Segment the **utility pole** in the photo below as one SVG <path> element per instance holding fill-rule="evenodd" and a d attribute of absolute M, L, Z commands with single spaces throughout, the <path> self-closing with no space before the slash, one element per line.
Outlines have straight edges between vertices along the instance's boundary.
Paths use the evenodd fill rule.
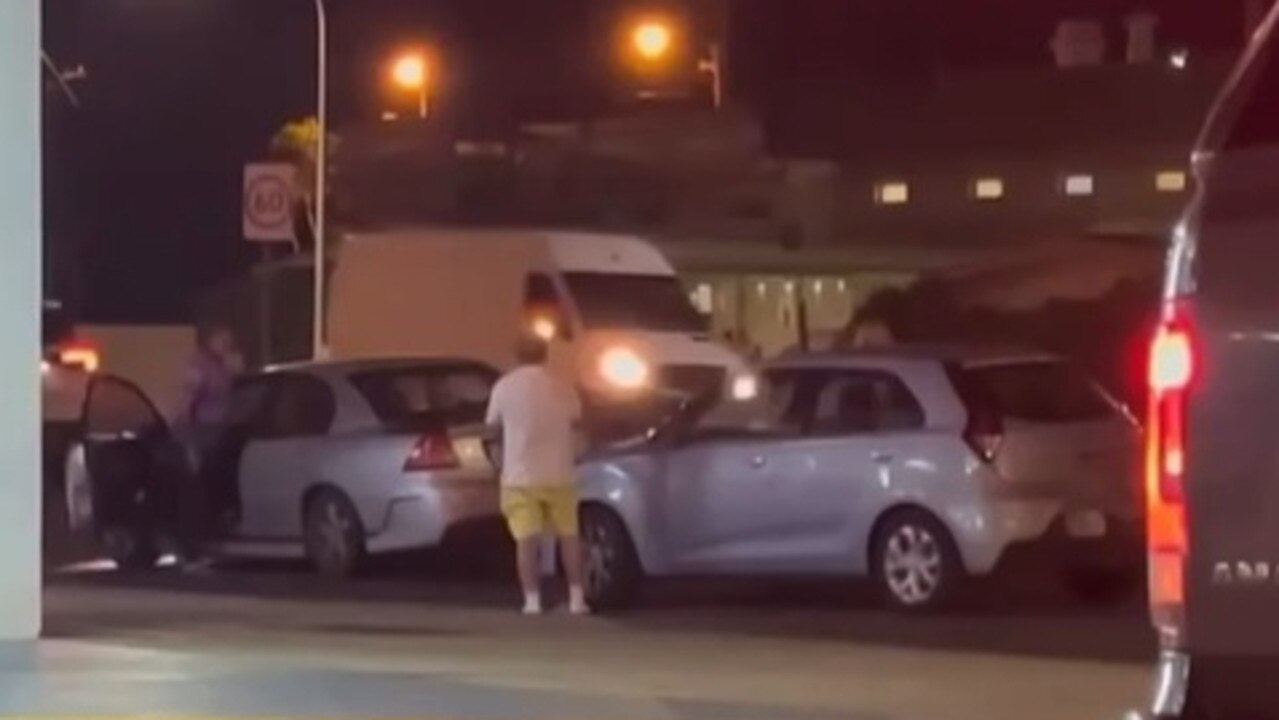
<path fill-rule="evenodd" d="M 327 16 L 324 0 L 314 0 L 317 37 L 317 137 L 316 144 L 313 235 L 314 241 L 313 356 L 317 361 L 327 356 L 326 324 L 327 270 L 326 229 L 328 84 L 327 29 Z"/>

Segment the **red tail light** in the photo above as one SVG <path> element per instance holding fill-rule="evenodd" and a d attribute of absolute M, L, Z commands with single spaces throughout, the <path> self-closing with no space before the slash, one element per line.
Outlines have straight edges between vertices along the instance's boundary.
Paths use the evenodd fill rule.
<path fill-rule="evenodd" d="M 450 469 L 458 467 L 460 463 L 451 440 L 445 435 L 434 435 L 426 435 L 415 445 L 404 465 L 404 472 L 420 472 Z"/>
<path fill-rule="evenodd" d="M 59 363 L 65 366 L 79 368 L 89 373 L 93 373 L 99 370 L 101 362 L 98 350 L 91 345 L 77 342 L 67 344 L 58 349 L 56 356 Z"/>
<path fill-rule="evenodd" d="M 1186 465 L 1187 411 L 1188 393 L 1196 376 L 1198 360 L 1192 324 L 1184 306 L 1175 305 L 1168 317 L 1156 331 L 1151 345 L 1148 372 L 1149 398 L 1145 466 L 1145 484 L 1151 604 L 1156 624 L 1164 636 L 1176 637 L 1181 628 L 1180 618 L 1184 601 L 1184 568 L 1187 550 L 1187 533 L 1184 488 Z"/>
<path fill-rule="evenodd" d="M 996 457 L 1003 442 L 1004 436 L 1003 422 L 999 415 L 988 411 L 981 411 L 972 413 L 964 433 L 964 439 L 976 455 L 985 462 L 993 462 Z"/>

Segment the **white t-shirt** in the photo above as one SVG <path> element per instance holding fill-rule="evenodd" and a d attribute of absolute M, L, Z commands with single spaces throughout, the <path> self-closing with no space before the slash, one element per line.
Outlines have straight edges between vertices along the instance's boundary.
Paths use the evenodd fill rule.
<path fill-rule="evenodd" d="M 502 484 L 509 487 L 551 486 L 575 483 L 575 425 L 581 414 L 580 402 L 573 388 L 555 378 L 542 366 L 523 366 L 502 377 L 493 388 L 487 414 L 487 424 L 501 427 L 503 438 L 503 461 Z"/>

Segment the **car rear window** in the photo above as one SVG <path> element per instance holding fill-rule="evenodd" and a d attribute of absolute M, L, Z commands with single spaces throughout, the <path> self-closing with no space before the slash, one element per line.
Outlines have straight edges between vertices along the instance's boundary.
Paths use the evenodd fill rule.
<path fill-rule="evenodd" d="M 353 374 L 350 379 L 353 386 L 360 392 L 383 425 L 389 428 L 417 428 L 434 425 L 458 425 L 482 422 L 496 374 L 492 369 L 479 365 L 450 365 L 446 366 L 413 366 L 374 370 Z"/>
<path fill-rule="evenodd" d="M 1067 363 L 1058 361 L 1028 361 L 951 367 L 950 373 L 957 390 L 970 412 L 995 413 L 1000 418 L 1045 423 L 1084 422 L 1105 419 L 1112 416 L 1115 409 L 1098 387 L 1084 374 Z"/>

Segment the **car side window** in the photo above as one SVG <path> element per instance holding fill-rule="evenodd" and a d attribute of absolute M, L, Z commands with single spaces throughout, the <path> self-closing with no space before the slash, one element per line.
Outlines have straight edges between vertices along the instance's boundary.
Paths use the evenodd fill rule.
<path fill-rule="evenodd" d="M 897 431 L 923 427 L 924 414 L 918 402 L 900 379 L 890 374 L 876 371 L 844 371 L 831 374 L 818 393 L 812 425 L 812 434 L 829 436 Z"/>
<path fill-rule="evenodd" d="M 270 382 L 274 387 L 262 418 L 254 434 L 262 439 L 286 439 L 321 436 L 327 434 L 332 424 L 336 411 L 336 402 L 328 385 L 319 379 L 300 375 L 274 377 Z"/>
<path fill-rule="evenodd" d="M 769 422 L 775 427 L 796 434 L 803 434 L 809 432 L 812 426 L 815 404 L 825 378 L 826 373 L 807 369 L 790 369 L 770 372 L 768 376 L 768 387 L 767 400 L 769 405 L 768 414 Z"/>

